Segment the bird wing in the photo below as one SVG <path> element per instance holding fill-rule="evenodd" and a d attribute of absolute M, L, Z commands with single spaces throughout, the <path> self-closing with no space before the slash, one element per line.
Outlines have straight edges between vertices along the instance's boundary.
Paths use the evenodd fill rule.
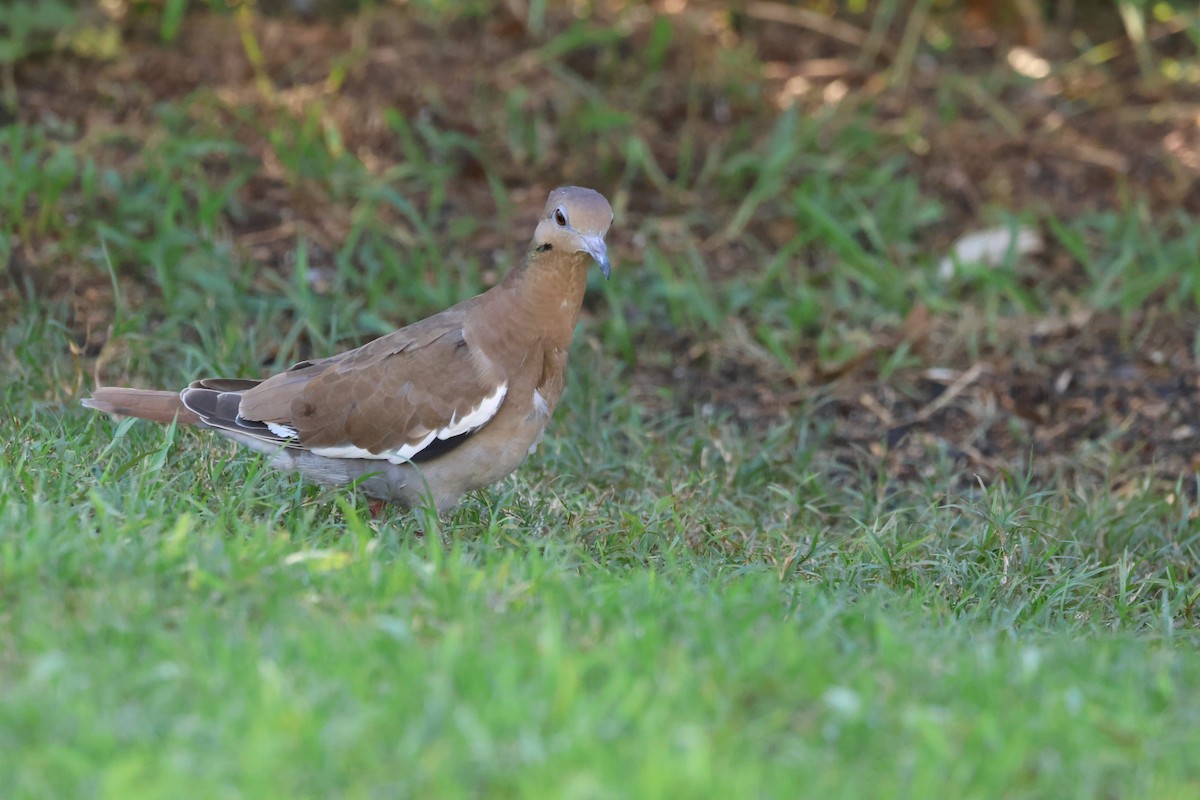
<path fill-rule="evenodd" d="M 199 415 L 210 427 L 223 428 L 328 457 L 384 459 L 397 463 L 435 455 L 464 440 L 494 417 L 505 400 L 508 384 L 506 375 L 478 346 L 469 332 L 463 307 L 456 307 L 342 354 L 317 361 L 305 361 L 261 382 L 212 379 L 195 382 L 180 395 L 185 406 Z"/>

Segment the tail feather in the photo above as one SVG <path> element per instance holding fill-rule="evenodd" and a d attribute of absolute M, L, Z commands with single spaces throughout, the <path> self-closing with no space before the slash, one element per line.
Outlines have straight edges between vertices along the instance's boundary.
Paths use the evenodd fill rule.
<path fill-rule="evenodd" d="M 196 415 L 203 425 L 223 433 L 230 432 L 238 434 L 235 438 L 240 442 L 249 437 L 266 442 L 276 447 L 289 442 L 292 447 L 298 444 L 296 431 L 290 425 L 246 418 L 241 414 L 241 404 L 244 391 L 260 382 L 232 379 L 207 379 L 194 382 L 180 393 L 180 400 L 186 409 Z"/>
<path fill-rule="evenodd" d="M 108 413 L 136 417 L 162 423 L 177 421 L 181 424 L 200 424 L 202 420 L 198 415 L 184 406 L 178 392 L 111 387 L 104 387 L 96 390 L 90 398 L 86 398 L 81 401 L 85 407 Z"/>

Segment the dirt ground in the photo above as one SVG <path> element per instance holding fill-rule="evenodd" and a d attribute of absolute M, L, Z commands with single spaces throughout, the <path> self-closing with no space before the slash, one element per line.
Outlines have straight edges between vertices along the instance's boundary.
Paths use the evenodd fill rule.
<path fill-rule="evenodd" d="M 941 254 L 994 208 L 1053 212 L 1058 218 L 1120 206 L 1135 195 L 1154 213 L 1200 215 L 1200 88 L 1147 80 L 1119 31 L 1090 30 L 1093 39 L 1115 43 L 1101 70 L 1066 44 L 1071 27 L 1005 19 L 983 2 L 934 20 L 951 42 L 936 60 L 917 55 L 897 79 L 906 28 L 901 19 L 875 36 L 865 18 L 823 22 L 776 3 L 748 3 L 741 14 L 722 13 L 713 2 L 661 2 L 679 11 L 660 79 L 636 126 L 660 164 L 675 164 L 683 125 L 702 144 L 726 137 L 731 114 L 770 119 L 786 99 L 811 112 L 837 94 L 847 116 L 869 108 L 869 124 L 912 141 L 913 169 L 926 193 L 940 199 L 945 214 L 918 245 Z M 804 410 L 832 424 L 834 457 L 852 464 L 883 461 L 894 476 L 920 480 L 940 457 L 960 465 L 965 482 L 1007 471 L 1173 482 L 1195 475 L 1200 405 L 1196 313 L 1163 311 L 1154 300 L 1131 315 L 1090 314 L 1065 302 L 1061 317 L 1013 321 L 1007 330 L 990 331 L 983 348 L 965 348 L 972 319 L 932 318 L 918 307 L 902 325 L 880 326 L 874 347 L 850 364 L 832 368 L 801 352 L 801 375 L 781 375 L 736 329 L 717 342 L 665 339 L 678 352 L 673 368 L 643 365 L 632 371 L 633 396 L 649 405 L 663 404 L 660 385 L 687 386 L 678 414 L 708 407 L 730 412 L 747 425 L 773 425 Z M 176 42 L 164 46 L 154 25 L 131 17 L 121 22 L 124 43 L 118 59 L 95 61 L 57 55 L 19 65 L 20 117 L 88 139 L 119 129 L 132 141 L 155 126 L 154 104 L 210 91 L 228 107 L 255 107 L 261 120 L 298 111 L 321 92 L 350 152 L 377 170 L 404 158 L 381 110 L 391 108 L 476 138 L 519 207 L 534 207 L 562 174 L 584 184 L 602 161 L 595 152 L 547 151 L 535 170 L 488 146 L 490 132 L 501 129 L 504 104 L 479 101 L 523 87 L 526 108 L 555 107 L 560 80 L 533 47 L 539 39 L 522 23 L 524 3 L 511 2 L 512 13 L 438 29 L 389 7 L 341 19 L 257 18 L 252 25 L 264 57 L 259 73 L 247 57 L 233 16 L 189 16 Z M 227 222 L 242 250 L 266 265 L 281 266 L 297 232 L 332 250 L 349 229 L 349 214 L 311 186 L 285 182 L 261 127 L 231 113 L 223 122 L 263 166 L 241 192 L 242 216 Z M 734 209 L 717 196 L 678 196 L 644 179 L 628 199 L 627 214 L 668 220 L 708 203 L 711 220 L 727 219 Z M 973 94 L 972 86 L 991 84 L 1024 42 L 1064 66 L 1057 81 L 1003 86 L 995 101 Z M 73 294 L 81 306 L 94 306 L 104 287 L 81 284 L 64 264 L 39 272 L 36 243 L 22 243 L 9 270 L 35 272 L 42 291 Z M 454 212 L 490 217 L 495 207 L 482 168 L 460 153 L 453 181 Z M 1076 261 L 1046 238 L 1035 280 L 1070 291 L 1088 279 Z M 566 65 L 581 81 L 620 83 L 621 64 L 603 60 L 601 48 L 582 47 L 566 57 Z M 719 242 L 717 222 L 691 229 L 701 240 L 715 279 L 724 280 L 743 256 L 736 242 Z M 652 44 L 651 15 L 625 14 L 619 47 L 637 53 Z M 746 231 L 768 245 L 792 234 L 765 212 Z M 910 347 L 916 364 L 880 378 L 878 354 Z M 1160 55 L 1185 46 L 1178 31 L 1159 25 L 1148 32 Z M 629 230 L 616 230 L 613 246 L 620 262 L 636 263 L 638 247 Z M 504 230 L 484 226 L 477 244 L 480 254 L 511 245 Z M 323 88 L 346 53 L 356 54 L 335 92 Z M 551 9 L 545 24 L 550 33 L 569 29 L 572 15 Z M 947 126 L 938 110 L 949 92 L 963 111 Z M 103 151 L 113 161 L 140 157 L 134 146 Z M 103 327 L 82 307 L 77 315 L 94 337 Z M 734 90 L 737 79 L 753 80 L 754 92 Z M 714 41 L 733 58 L 712 59 Z M 616 21 L 617 11 L 600 9 L 599 20 Z"/>

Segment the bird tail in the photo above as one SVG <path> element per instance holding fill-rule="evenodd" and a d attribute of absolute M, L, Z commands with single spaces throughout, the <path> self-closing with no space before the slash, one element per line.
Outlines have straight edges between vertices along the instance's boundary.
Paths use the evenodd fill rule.
<path fill-rule="evenodd" d="M 184 406 L 178 392 L 112 387 L 104 387 L 96 390 L 92 396 L 81 401 L 85 407 L 108 413 L 141 418 L 161 423 L 200 424 L 202 418 Z"/>

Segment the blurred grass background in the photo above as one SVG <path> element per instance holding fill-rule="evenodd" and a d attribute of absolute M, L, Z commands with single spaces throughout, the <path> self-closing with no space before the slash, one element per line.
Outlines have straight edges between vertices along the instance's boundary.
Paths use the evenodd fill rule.
<path fill-rule="evenodd" d="M 45 0 L 5 5 L 0 24 L 0 419 L 0 774 L 5 796 L 655 796 L 1190 797 L 1197 793 L 1195 692 L 1197 315 L 1200 292 L 1200 16 L 1186 3 L 1003 0 L 782 3 L 501 1 L 208 3 Z M 426 541 L 405 514 L 371 520 L 361 499 L 268 473 L 259 459 L 197 433 L 112 422 L 80 412 L 75 400 L 95 384 L 175 386 L 205 374 L 257 375 L 360 343 L 490 286 L 521 256 L 546 193 L 564 182 L 594 186 L 614 201 L 613 280 L 592 285 L 574 348 L 567 396 L 539 453 L 509 482 L 471 498 Z"/>

